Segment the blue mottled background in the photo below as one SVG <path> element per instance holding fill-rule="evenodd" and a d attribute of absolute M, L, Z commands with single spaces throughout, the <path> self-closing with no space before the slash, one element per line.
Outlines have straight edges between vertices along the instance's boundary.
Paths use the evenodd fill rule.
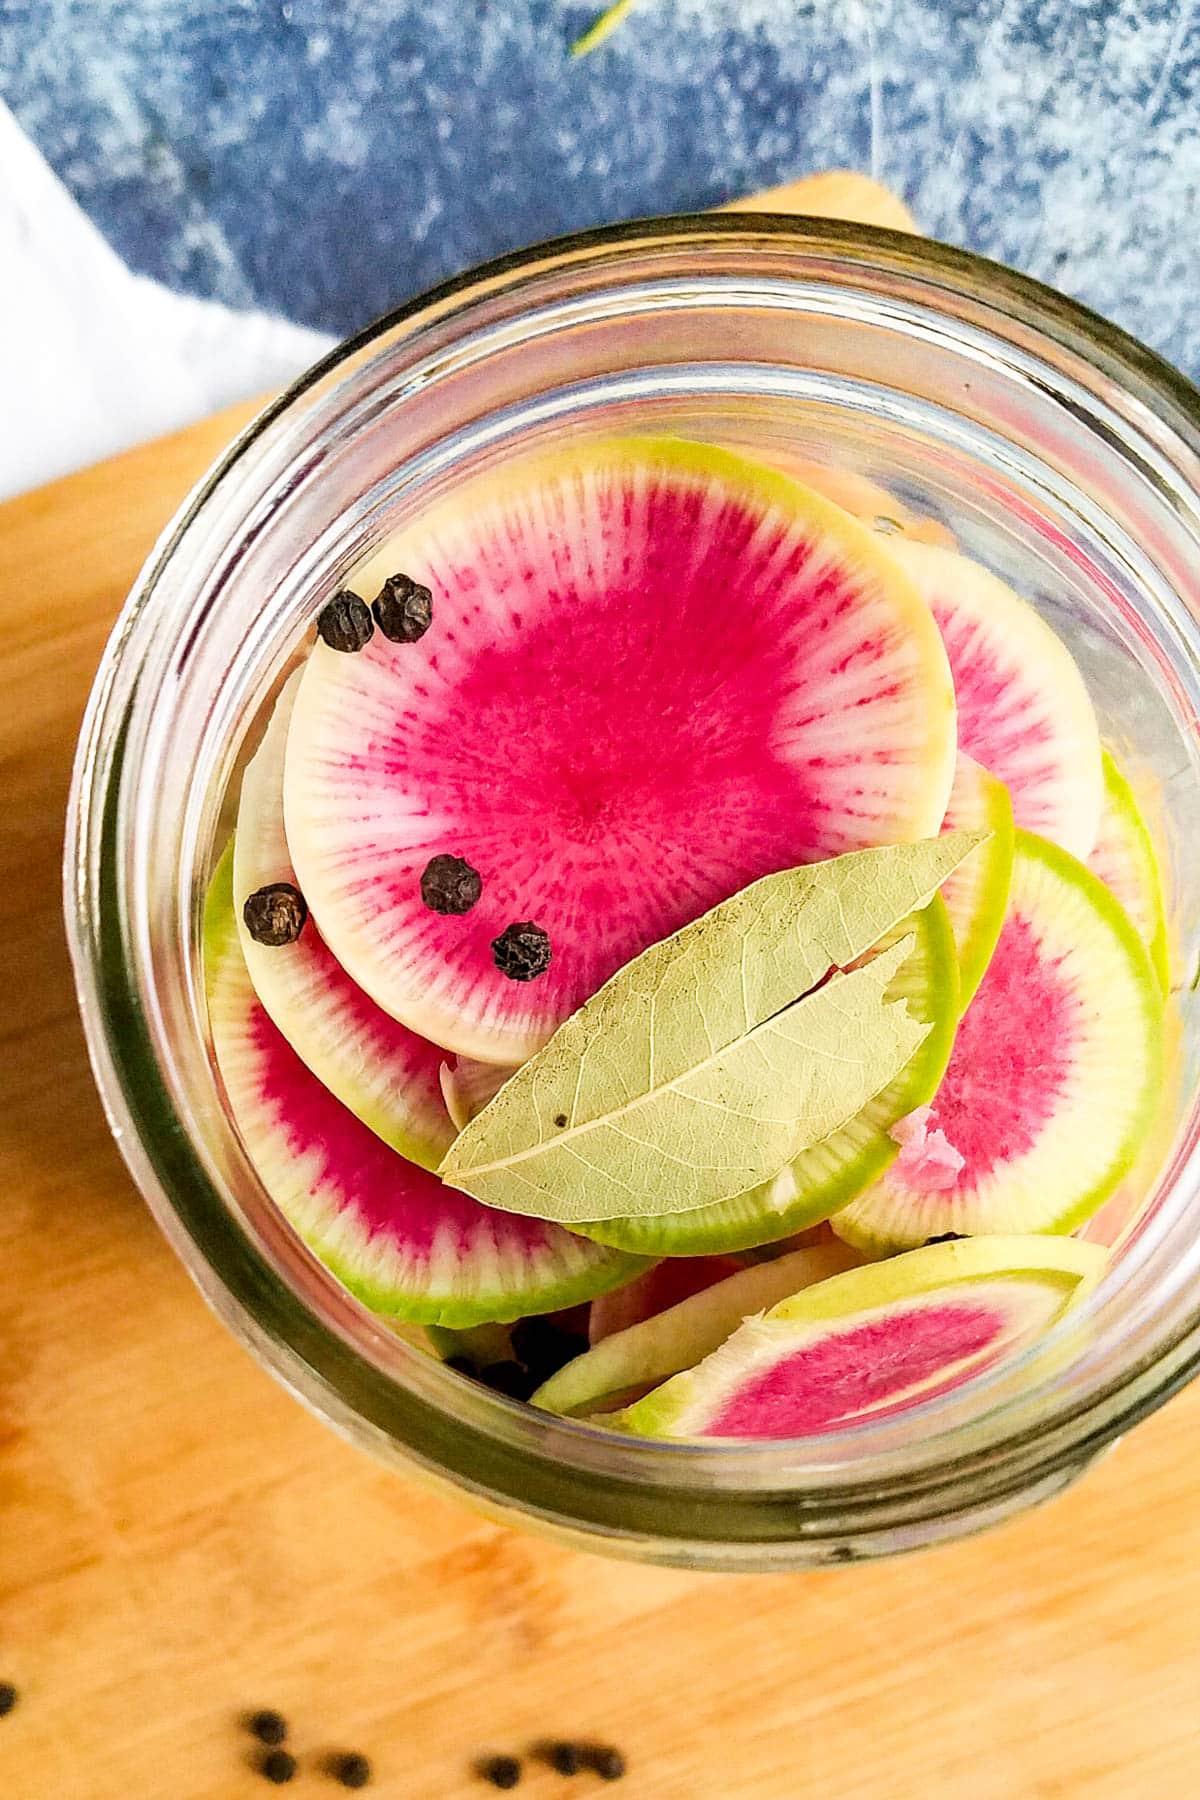
<path fill-rule="evenodd" d="M 345 331 L 449 272 L 519 243 L 612 218 L 700 206 L 832 164 L 865 168 L 900 189 L 931 233 L 997 255 L 1085 299 L 1200 376 L 1200 0 L 643 0 L 604 48 L 578 61 L 567 47 L 598 9 L 584 0 L 41 0 L 0 0 L 0 92 L 66 183 L 133 267 L 193 293 L 268 307 L 310 324 Z"/>

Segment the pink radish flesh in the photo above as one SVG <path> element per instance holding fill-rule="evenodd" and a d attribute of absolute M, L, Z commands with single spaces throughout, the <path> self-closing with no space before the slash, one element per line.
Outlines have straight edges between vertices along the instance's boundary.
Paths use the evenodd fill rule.
<path fill-rule="evenodd" d="M 928 1304 L 863 1322 L 802 1347 L 755 1376 L 723 1406 L 705 1428 L 704 1436 L 783 1438 L 811 1435 L 836 1429 L 843 1422 L 866 1411 L 876 1413 L 889 1402 L 920 1386 L 922 1398 L 980 1371 L 979 1359 L 990 1345 L 1008 1341 L 1012 1320 L 1005 1308 L 956 1297 L 934 1306 Z M 939 1372 L 949 1370 L 943 1383 L 934 1384 Z M 969 1359 L 970 1368 L 953 1368 Z"/>
<path fill-rule="evenodd" d="M 833 1218 L 836 1233 L 872 1255 L 913 1245 L 949 1232 L 961 1234 L 1067 1231 L 1079 1225 L 1103 1203 L 1128 1171 L 1158 1104 L 1162 1062 L 1162 998 L 1145 946 L 1103 885 L 1071 856 L 1031 834 L 1018 831 L 1007 915 L 989 965 L 962 1019 L 941 1085 L 927 1106 L 892 1127 L 901 1151 L 881 1179 Z"/>
<path fill-rule="evenodd" d="M 393 553 L 435 592 L 433 626 L 417 644 L 391 644 L 379 634 L 356 656 L 316 646 L 302 681 L 289 740 L 285 786 L 288 835 L 301 887 L 342 966 L 390 1012 L 463 1055 L 518 1063 L 629 958 L 764 874 L 851 849 L 932 834 L 942 822 L 953 766 L 953 698 L 943 650 L 927 608 L 854 523 L 779 478 L 708 449 L 633 442 L 535 466 L 522 484 L 418 525 Z M 438 853 L 464 856 L 483 877 L 482 896 L 466 915 L 443 916 L 420 904 L 420 873 Z M 510 924 L 529 921 L 550 935 L 551 964 L 532 980 L 513 980 L 497 966 L 492 946 Z"/>
<path fill-rule="evenodd" d="M 1005 924 L 995 954 L 974 1001 L 960 1022 L 950 1061 L 933 1104 L 926 1110 L 926 1131 L 905 1141 L 891 1173 L 901 1180 L 918 1179 L 927 1166 L 930 1135 L 942 1149 L 935 1186 L 940 1193 L 971 1186 L 999 1163 L 1028 1152 L 1060 1101 L 1071 1066 L 1071 1048 L 1081 1027 L 1078 997 L 1061 983 L 1054 966 L 1043 957 L 1029 922 L 1014 915 Z"/>

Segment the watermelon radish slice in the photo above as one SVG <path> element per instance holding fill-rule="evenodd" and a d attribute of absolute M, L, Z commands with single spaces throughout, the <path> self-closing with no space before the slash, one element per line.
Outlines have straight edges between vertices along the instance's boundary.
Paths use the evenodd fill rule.
<path fill-rule="evenodd" d="M 1005 785 L 961 751 L 943 830 L 980 829 L 992 834 L 943 882 L 940 892 L 949 914 L 958 953 L 960 984 L 960 1005 L 964 1010 L 973 997 L 995 948 L 1005 914 L 1011 880 L 1014 849 L 1013 809 Z"/>
<path fill-rule="evenodd" d="M 445 1106 L 456 1130 L 461 1131 L 493 1098 L 515 1069 L 504 1065 L 483 1063 L 469 1058 L 457 1057 L 451 1062 L 442 1062 L 439 1072 L 441 1090 Z"/>
<path fill-rule="evenodd" d="M 433 623 L 418 642 L 392 643 L 380 629 L 356 655 L 317 643 L 305 668 L 288 738 L 285 784 L 286 829 L 302 892 L 340 964 L 386 1012 L 462 1056 L 519 1064 L 627 960 L 762 875 L 860 847 L 913 840 L 940 828 L 954 771 L 954 699 L 946 658 L 927 607 L 875 538 L 837 508 L 775 472 L 699 443 L 635 438 L 578 444 L 482 479 L 423 516 L 358 575 L 361 590 L 398 571 L 433 590 Z M 481 876 L 482 894 L 468 912 L 444 916 L 422 902 L 422 875 L 435 855 L 462 858 Z"/>
<path fill-rule="evenodd" d="M 883 1178 L 832 1220 L 837 1234 L 871 1255 L 884 1254 L 949 1233 L 1070 1232 L 1097 1210 L 1130 1169 L 1151 1121 L 1162 1084 L 1163 999 L 1145 947 L 1108 890 L 1073 857 L 1031 834 L 1017 832 L 1009 910 L 988 970 L 964 1016 L 940 1087 L 906 1142 Z"/>
<path fill-rule="evenodd" d="M 572 1414 L 593 1410 L 612 1396 L 661 1381 L 694 1364 L 724 1343 L 747 1317 L 855 1265 L 854 1255 L 846 1246 L 833 1244 L 795 1251 L 777 1260 L 738 1270 L 669 1307 L 604 1338 L 558 1371 L 534 1395 L 531 1403 L 553 1413 Z"/>
<path fill-rule="evenodd" d="M 1102 1248 L 1069 1239 L 1019 1236 L 934 1245 L 881 1264 L 834 1275 L 746 1323 L 699 1366 L 676 1377 L 628 1409 L 603 1421 L 639 1435 L 670 1438 L 792 1439 L 816 1436 L 888 1415 L 939 1395 L 984 1371 L 1046 1330 L 1098 1279 L 1107 1259 Z"/>
<path fill-rule="evenodd" d="M 958 746 L 1008 786 L 1016 826 L 1049 838 L 1079 858 L 1087 858 L 1096 841 L 1103 798 L 1101 751 L 1095 713 L 1083 679 L 1064 644 L 1037 612 L 996 576 L 964 556 L 939 547 L 889 537 L 885 547 L 927 599 L 943 637 L 953 674 L 958 706 Z"/>
<path fill-rule="evenodd" d="M 1178 1010 L 1168 1004 L 1164 1017 L 1164 1081 L 1153 1124 L 1143 1139 L 1133 1168 L 1106 1203 L 1089 1219 L 1076 1235 L 1112 1249 L 1122 1247 L 1156 1208 L 1160 1183 L 1176 1138 L 1179 1118 L 1185 1103 L 1188 1069 L 1184 1048 L 1184 1023 Z"/>
<path fill-rule="evenodd" d="M 772 450 L 765 458 L 769 465 L 826 498 L 871 528 L 889 535 L 896 533 L 914 541 L 940 545 L 953 549 L 957 541 L 949 529 L 938 520 L 915 513 L 886 488 L 856 470 Z M 760 455 L 759 447 L 726 440 L 729 449 L 748 457 Z"/>
<path fill-rule="evenodd" d="M 347 976 L 324 942 L 311 916 L 295 941 L 265 946 L 252 937 L 242 912 L 247 897 L 274 883 L 297 884 L 284 832 L 282 784 L 286 741 L 300 676 L 298 669 L 283 687 L 259 748 L 246 768 L 242 783 L 233 856 L 233 885 L 240 942 L 255 992 L 272 1021 L 324 1086 L 389 1145 L 427 1168 L 437 1168 L 456 1131 L 442 1093 L 439 1075 L 443 1052 L 380 1010 Z"/>
<path fill-rule="evenodd" d="M 352 1293 L 378 1313 L 451 1326 L 506 1320 L 573 1304 L 630 1278 L 638 1266 L 550 1224 L 489 1210 L 396 1153 L 330 1093 L 294 1052 L 255 995 L 240 946 L 233 902 L 231 859 L 227 852 L 214 878 L 206 909 L 205 953 L 210 1022 L 217 1064 L 245 1147 L 269 1195 L 315 1254 Z"/>
<path fill-rule="evenodd" d="M 608 1336 L 628 1329 L 733 1275 L 746 1265 L 742 1259 L 730 1256 L 669 1258 L 654 1265 L 633 1281 L 598 1298 L 589 1308 L 588 1335 L 590 1344 L 595 1345 Z"/>
<path fill-rule="evenodd" d="M 1108 752 L 1104 753 L 1104 804 L 1097 841 L 1087 865 L 1115 895 L 1149 949 L 1151 960 L 1164 994 L 1169 990 L 1169 957 L 1162 884 L 1152 839 L 1138 807 L 1130 784 Z"/>
<path fill-rule="evenodd" d="M 655 1218 L 610 1219 L 583 1227 L 595 1240 L 649 1256 L 698 1256 L 746 1249 L 793 1235 L 829 1217 L 872 1182 L 896 1156 L 898 1147 L 889 1130 L 897 1120 L 931 1097 L 947 1065 L 959 1011 L 957 959 L 948 914 L 939 896 L 880 940 L 877 952 L 911 933 L 915 946 L 887 990 L 889 999 L 906 999 L 910 1016 L 932 1026 L 919 1049 L 899 1075 L 846 1126 L 806 1151 L 769 1183 L 711 1206 Z"/>
<path fill-rule="evenodd" d="M 432 1323 L 422 1327 L 429 1346 L 441 1361 L 447 1361 L 453 1358 L 470 1363 L 476 1370 L 513 1360 L 510 1324 L 488 1323 L 454 1329 Z"/>

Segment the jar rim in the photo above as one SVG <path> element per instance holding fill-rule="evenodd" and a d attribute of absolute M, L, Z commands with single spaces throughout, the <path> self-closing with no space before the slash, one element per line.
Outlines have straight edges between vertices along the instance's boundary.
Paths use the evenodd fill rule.
<path fill-rule="evenodd" d="M 878 228 L 772 214 L 702 214 L 624 223 L 558 238 L 466 271 L 383 316 L 321 359 L 257 417 L 203 479 L 160 538 L 116 625 L 84 720 L 69 806 L 65 886 L 68 935 L 92 1062 L 109 1119 L 137 1183 L 210 1303 L 281 1377 L 343 1431 L 365 1435 L 383 1452 L 402 1444 L 404 1458 L 488 1501 L 515 1504 L 547 1525 L 568 1521 L 613 1545 L 633 1534 L 650 1554 L 704 1553 L 704 1560 L 744 1566 L 747 1550 L 766 1560 L 801 1538 L 844 1544 L 909 1517 L 914 1524 L 962 1507 L 965 1487 L 984 1509 L 1078 1466 L 1182 1384 L 1200 1367 L 1200 1307 L 1153 1357 L 1091 1387 L 1073 1408 L 985 1440 L 959 1454 L 913 1459 L 903 1469 L 797 1487 L 777 1443 L 730 1447 L 638 1442 L 629 1467 L 614 1466 L 612 1436 L 574 1422 L 530 1416 L 498 1395 L 470 1396 L 447 1432 L 446 1376 L 435 1367 L 408 1369 L 401 1387 L 376 1359 L 395 1353 L 377 1335 L 369 1355 L 361 1320 L 316 1317 L 243 1231 L 221 1243 L 217 1222 L 233 1223 L 196 1147 L 164 1121 L 179 1122 L 137 972 L 120 848 L 132 717 L 137 710 L 149 605 L 165 569 L 181 555 L 215 497 L 235 483 L 256 446 L 286 425 L 306 396 L 345 375 L 395 333 L 457 319 L 490 293 L 519 294 L 522 283 L 566 263 L 683 243 L 777 244 L 910 278 L 991 303 L 1077 354 L 1141 403 L 1151 440 L 1167 432 L 1194 454 L 1200 449 L 1200 395 L 1183 376 L 1116 326 L 1024 275 L 961 250 Z M 933 1442 L 942 1443 L 936 1401 L 929 1403 Z M 1195 1182 L 1196 1153 L 1177 1177 Z M 713 1478 L 706 1491 L 694 1486 L 697 1468 Z M 871 1427 L 834 1435 L 849 1440 Z"/>

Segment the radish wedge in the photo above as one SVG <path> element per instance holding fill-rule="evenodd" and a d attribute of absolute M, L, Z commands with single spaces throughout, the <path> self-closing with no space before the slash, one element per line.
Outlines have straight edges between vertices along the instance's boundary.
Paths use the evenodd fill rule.
<path fill-rule="evenodd" d="M 939 1244 L 823 1281 L 746 1323 L 705 1361 L 603 1423 L 639 1435 L 666 1438 L 796 1439 L 821 1435 L 892 1414 L 932 1398 L 992 1367 L 1005 1355 L 1033 1341 L 1099 1278 L 1107 1258 L 1102 1248 L 1068 1239 L 1021 1236 Z"/>
<path fill-rule="evenodd" d="M 589 1306 L 588 1333 L 589 1345 L 595 1345 L 608 1336 L 623 1331 L 673 1307 L 738 1272 L 746 1266 L 746 1260 L 739 1256 L 667 1258 L 654 1264 L 632 1282 L 601 1296 Z"/>
<path fill-rule="evenodd" d="M 779 1259 L 745 1268 L 643 1321 L 602 1339 L 551 1377 L 534 1395 L 531 1404 L 559 1414 L 577 1414 L 596 1409 L 607 1397 L 657 1382 L 691 1366 L 722 1344 L 747 1317 L 855 1265 L 855 1256 L 845 1245 L 829 1244 L 795 1251 Z"/>

